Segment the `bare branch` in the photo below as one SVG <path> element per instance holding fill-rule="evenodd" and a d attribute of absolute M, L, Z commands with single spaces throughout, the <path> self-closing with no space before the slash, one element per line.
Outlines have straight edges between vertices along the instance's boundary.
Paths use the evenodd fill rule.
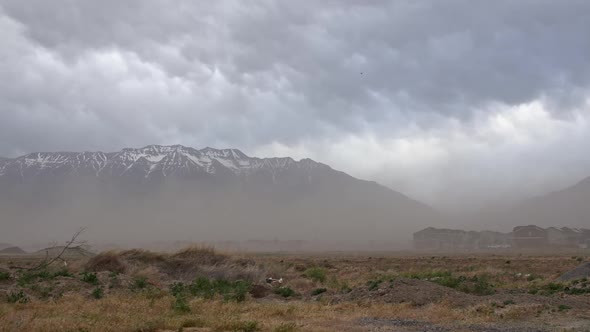
<path fill-rule="evenodd" d="M 48 259 L 49 255 L 49 250 L 46 251 L 46 258 L 41 262 L 32 268 L 28 268 L 28 270 L 35 270 L 47 267 L 58 260 L 66 261 L 61 257 L 67 250 L 73 246 L 85 243 L 86 241 L 76 242 L 77 238 L 84 232 L 86 228 L 84 227 L 78 230 L 73 234 L 71 238 L 66 244 L 58 255 L 54 257 L 50 260 Z"/>

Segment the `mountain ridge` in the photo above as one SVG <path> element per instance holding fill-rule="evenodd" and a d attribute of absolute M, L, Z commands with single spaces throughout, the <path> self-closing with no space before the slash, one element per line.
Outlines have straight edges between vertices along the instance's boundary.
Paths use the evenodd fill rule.
<path fill-rule="evenodd" d="M 264 158 L 250 157 L 236 149 L 215 149 L 208 147 L 199 150 L 179 145 L 167 146 L 149 145 L 141 148 L 126 148 L 116 152 L 35 152 L 0 162 L 0 206 L 5 217 L 14 227 L 14 234 L 20 233 L 22 228 L 29 227 L 29 234 L 37 234 L 41 242 L 48 234 L 40 231 L 52 226 L 51 232 L 63 231 L 89 224 L 111 239 L 113 230 L 117 229 L 117 236 L 152 238 L 157 241 L 165 238 L 177 240 L 179 235 L 197 234 L 195 240 L 213 239 L 226 240 L 257 238 L 320 239 L 324 240 L 377 241 L 393 243 L 409 243 L 413 231 L 437 223 L 441 216 L 434 209 L 401 193 L 372 181 L 358 179 L 324 164 L 305 158 L 297 161 L 290 157 Z"/>

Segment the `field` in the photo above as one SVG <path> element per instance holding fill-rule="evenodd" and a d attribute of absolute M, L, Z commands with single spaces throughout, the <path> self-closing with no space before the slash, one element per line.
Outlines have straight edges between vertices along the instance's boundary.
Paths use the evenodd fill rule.
<path fill-rule="evenodd" d="M 40 258 L 21 256 L 0 256 L 0 331 L 364 331 L 590 331 L 590 282 L 584 277 L 570 281 L 556 281 L 560 275 L 589 260 L 586 253 L 547 255 L 522 254 L 442 255 L 376 253 L 250 254 L 220 253 L 205 247 L 194 247 L 170 254 L 136 250 L 103 253 L 92 258 L 67 258 L 67 266 L 60 261 L 46 268 L 29 270 Z M 267 277 L 283 280 L 267 283 Z"/>

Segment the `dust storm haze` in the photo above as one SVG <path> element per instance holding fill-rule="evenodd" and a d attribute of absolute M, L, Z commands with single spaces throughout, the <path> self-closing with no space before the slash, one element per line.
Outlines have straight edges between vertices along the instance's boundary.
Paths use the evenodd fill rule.
<path fill-rule="evenodd" d="M 397 249 L 411 246 L 412 233 L 429 226 L 508 232 L 518 225 L 590 227 L 590 157 L 587 146 L 590 139 L 590 22 L 588 1 L 465 1 L 304 1 L 292 2 L 258 1 L 175 2 L 147 1 L 56 2 L 0 0 L 0 235 L 0 242 L 32 247 L 66 239 L 77 227 L 89 227 L 83 236 L 97 246 L 127 246 L 182 242 L 210 242 L 262 247 L 278 242 L 290 249 Z"/>

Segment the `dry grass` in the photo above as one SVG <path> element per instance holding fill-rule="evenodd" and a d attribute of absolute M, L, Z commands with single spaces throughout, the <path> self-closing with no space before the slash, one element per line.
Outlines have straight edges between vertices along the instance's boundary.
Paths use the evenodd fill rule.
<path fill-rule="evenodd" d="M 587 313 L 590 309 L 590 294 L 569 295 L 560 290 L 545 296 L 528 294 L 531 288 L 547 286 L 556 277 L 579 264 L 577 260 L 562 256 L 380 256 L 326 256 L 274 255 L 237 257 L 206 247 L 192 247 L 170 254 L 138 250 L 103 253 L 90 260 L 76 262 L 84 269 L 70 271 L 74 276 L 53 278 L 42 275 L 22 286 L 15 285 L 19 277 L 14 270 L 12 281 L 0 283 L 0 331 L 154 331 L 165 330 L 176 331 L 180 328 L 196 327 L 212 331 L 227 331 L 257 329 L 265 331 L 364 331 L 371 327 L 359 325 L 360 318 L 402 319 L 427 322 L 453 330 L 479 324 L 517 324 L 567 326 L 568 320 L 589 325 Z M 170 286 L 182 280 L 186 287 L 197 277 L 225 280 L 244 280 L 263 286 L 265 276 L 285 279 L 282 286 L 291 288 L 299 294 L 286 299 L 274 294 L 258 299 L 248 298 L 238 303 L 218 296 L 208 299 L 185 295 L 173 297 Z M 436 280 L 404 280 L 403 276 L 438 276 L 448 272 L 455 279 L 461 280 L 485 275 L 494 288 L 495 295 L 477 296 L 439 285 Z M 30 295 L 30 303 L 4 303 L 7 294 L 21 289 Z M 98 286 L 81 281 L 77 271 L 97 271 Z M 63 292 L 42 299 L 39 294 L 51 288 Z M 97 288 L 104 288 L 104 298 L 94 299 L 91 292 Z M 411 304 L 412 296 L 422 296 L 422 305 Z M 317 296 L 311 293 L 320 286 L 328 291 Z M 401 298 L 411 300 L 404 303 L 395 303 Z M 430 292 L 440 294 L 430 300 Z M 146 282 L 140 288 L 138 280 Z"/>

